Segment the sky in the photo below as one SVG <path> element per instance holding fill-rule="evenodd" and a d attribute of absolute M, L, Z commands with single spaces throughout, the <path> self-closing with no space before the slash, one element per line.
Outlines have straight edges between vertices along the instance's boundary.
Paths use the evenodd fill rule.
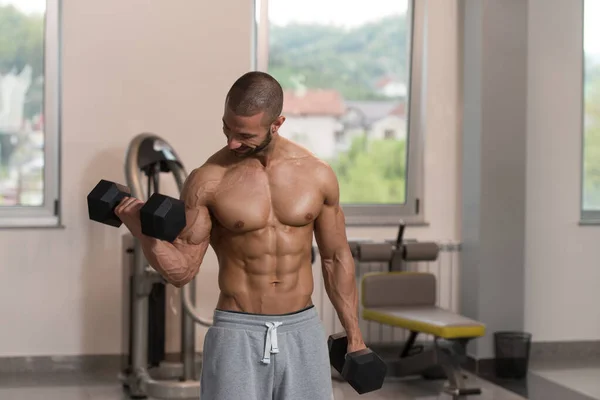
<path fill-rule="evenodd" d="M 270 20 L 277 24 L 283 24 L 291 22 L 312 22 L 329 23 L 342 26 L 356 26 L 392 14 L 402 13 L 406 11 L 408 0 L 370 0 L 362 2 L 354 2 L 346 0 L 304 0 L 300 1 L 282 0 L 269 0 L 269 10 Z M 584 29 L 585 41 L 584 45 L 586 52 L 600 56 L 600 6 L 600 0 L 585 0 Z M 46 0 L 0 0 L 0 4 L 12 4 L 22 11 L 28 13 L 45 11 Z"/>
<path fill-rule="evenodd" d="M 584 0 L 584 47 L 586 51 L 600 57 L 600 0 Z"/>
<path fill-rule="evenodd" d="M 46 6 L 46 0 L 0 0 L 0 5 L 4 5 L 11 4 L 15 6 L 15 7 L 23 12 L 27 13 L 31 13 L 33 12 L 37 13 L 41 13 L 45 12 Z"/>

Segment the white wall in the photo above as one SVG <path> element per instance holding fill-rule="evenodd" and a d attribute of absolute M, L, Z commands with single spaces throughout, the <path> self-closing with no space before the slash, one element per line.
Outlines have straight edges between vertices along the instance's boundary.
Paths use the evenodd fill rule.
<path fill-rule="evenodd" d="M 174 147 L 189 170 L 201 163 L 222 144 L 220 121 L 224 94 L 235 78 L 250 69 L 252 2 L 244 0 L 155 2 L 150 8 L 144 0 L 64 1 L 64 88 L 62 158 L 62 193 L 65 230 L 0 230 L 1 277 L 0 281 L 2 328 L 0 332 L 0 356 L 115 354 L 121 352 L 121 293 L 122 257 L 121 238 L 124 228 L 118 230 L 88 221 L 85 196 L 100 178 L 124 182 L 123 159 L 128 141 L 137 134 L 146 130 L 164 136 Z M 425 198 L 424 205 L 429 227 L 408 228 L 407 236 L 425 239 L 454 240 L 458 238 L 458 121 L 457 102 L 458 91 L 456 0 L 430 5 L 427 41 L 429 52 L 427 75 L 429 88 L 426 104 Z M 210 249 L 198 279 L 198 308 L 209 317 L 217 299 L 217 263 Z M 396 232 L 395 228 L 350 228 L 349 237 L 392 238 Z M 177 326 L 169 326 L 169 351 L 177 350 Z M 198 345 L 200 349 L 205 330 L 198 328 Z"/>
<path fill-rule="evenodd" d="M 600 234 L 599 228 L 578 226 L 581 188 L 580 182 L 582 159 L 581 154 L 582 138 L 581 131 L 582 101 L 582 2 L 570 0 L 529 0 L 528 128 L 527 163 L 526 262 L 526 329 L 533 333 L 535 341 L 600 340 L 600 314 L 597 310 L 600 275 L 600 253 L 598 249 Z"/>
<path fill-rule="evenodd" d="M 387 130 L 393 131 L 393 137 L 396 139 L 406 139 L 406 126 L 407 128 L 406 118 L 393 115 L 389 115 L 382 119 L 375 122 L 372 127 L 370 133 L 370 138 L 375 139 L 384 139 Z"/>

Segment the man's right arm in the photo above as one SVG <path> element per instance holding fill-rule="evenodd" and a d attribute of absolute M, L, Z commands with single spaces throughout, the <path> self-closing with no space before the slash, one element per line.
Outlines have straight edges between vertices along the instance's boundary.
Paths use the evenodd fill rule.
<path fill-rule="evenodd" d="M 210 235 L 212 227 L 212 223 L 208 207 L 208 203 L 213 194 L 218 181 L 207 167 L 203 166 L 193 171 L 186 180 L 182 189 L 181 198 L 185 205 L 186 211 L 186 226 L 173 243 L 159 240 L 143 235 L 140 239 L 143 251 L 149 264 L 161 274 L 163 278 L 176 287 L 182 287 L 193 279 L 198 272 L 210 243 Z"/>

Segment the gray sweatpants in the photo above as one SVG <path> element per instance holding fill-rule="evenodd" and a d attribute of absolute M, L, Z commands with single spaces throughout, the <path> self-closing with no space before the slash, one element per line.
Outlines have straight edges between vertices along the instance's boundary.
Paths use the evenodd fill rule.
<path fill-rule="evenodd" d="M 207 332 L 204 343 L 201 382 L 201 400 L 332 400 L 331 372 L 325 332 L 315 308 L 310 307 L 295 313 L 280 315 L 264 315 L 216 310 L 214 314 L 214 324 Z"/>

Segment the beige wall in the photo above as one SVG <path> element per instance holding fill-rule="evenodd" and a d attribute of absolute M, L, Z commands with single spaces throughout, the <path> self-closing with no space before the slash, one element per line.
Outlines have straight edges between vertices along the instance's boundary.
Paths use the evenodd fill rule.
<path fill-rule="evenodd" d="M 62 160 L 62 195 L 65 230 L 0 230 L 0 281 L 2 328 L 0 332 L 0 356 L 98 354 L 112 354 L 121 352 L 121 234 L 125 232 L 89 222 L 84 197 L 100 177 L 123 182 L 123 157 L 130 138 L 146 130 L 163 136 L 172 144 L 190 170 L 223 144 L 219 126 L 223 95 L 234 79 L 251 67 L 252 1 L 232 0 L 206 3 L 194 1 L 158 2 L 149 9 L 143 0 L 124 1 L 64 1 L 64 86 Z M 579 226 L 580 122 L 580 3 L 569 0 L 531 0 L 529 10 L 529 38 L 526 271 L 526 329 L 532 332 L 536 340 L 600 340 L 600 317 L 593 307 L 597 302 L 595 289 L 600 279 L 596 249 L 600 234 L 597 228 Z M 426 116 L 425 173 L 425 210 L 429 227 L 408 228 L 408 236 L 446 241 L 459 239 L 458 174 L 460 133 L 455 0 L 429 4 Z M 198 282 L 199 309 L 209 317 L 217 296 L 215 256 L 210 250 Z M 390 238 L 396 233 L 394 228 L 350 228 L 349 237 Z M 171 323 L 169 349 L 177 349 L 176 326 Z M 205 330 L 198 329 L 199 347 Z M 554 29 L 559 21 L 564 29 Z"/>
<path fill-rule="evenodd" d="M 250 69 L 252 2 L 237 0 L 206 2 L 187 0 L 149 3 L 143 0 L 64 1 L 64 89 L 62 155 L 62 197 L 65 230 L 6 230 L 0 232 L 1 278 L 0 282 L 2 327 L 0 335 L 0 355 L 61 355 L 118 353 L 120 349 L 121 322 L 121 231 L 88 221 L 85 197 L 100 178 L 124 182 L 123 159 L 129 139 L 144 130 L 164 136 L 174 147 L 189 168 L 200 163 L 222 145 L 220 118 L 224 94 L 235 78 Z M 211 254 L 201 276 L 207 282 L 198 286 L 215 296 L 214 258 Z"/>
<path fill-rule="evenodd" d="M 122 266 L 121 230 L 88 221 L 85 198 L 90 189 L 101 178 L 124 182 L 123 159 L 127 144 L 134 135 L 146 130 L 163 136 L 173 145 L 189 170 L 222 145 L 220 122 L 224 94 L 235 78 L 251 68 L 252 1 L 246 0 L 154 2 L 150 8 L 144 0 L 64 1 L 64 86 L 62 160 L 62 198 L 65 230 L 0 230 L 1 278 L 0 282 L 2 327 L 0 333 L 0 356 L 112 354 L 121 352 Z M 453 0 L 430 5 L 427 46 L 430 52 L 426 74 L 430 84 L 426 101 L 425 208 L 429 227 L 407 229 L 407 236 L 443 240 L 458 240 L 457 227 L 458 145 L 456 13 Z M 216 259 L 210 250 L 199 276 L 197 297 L 203 314 L 209 317 L 217 296 Z M 348 230 L 349 237 L 391 238 L 396 233 L 394 228 L 364 228 Z M 170 325 L 169 350 L 177 350 L 177 326 Z M 198 328 L 199 348 L 205 331 Z"/>

